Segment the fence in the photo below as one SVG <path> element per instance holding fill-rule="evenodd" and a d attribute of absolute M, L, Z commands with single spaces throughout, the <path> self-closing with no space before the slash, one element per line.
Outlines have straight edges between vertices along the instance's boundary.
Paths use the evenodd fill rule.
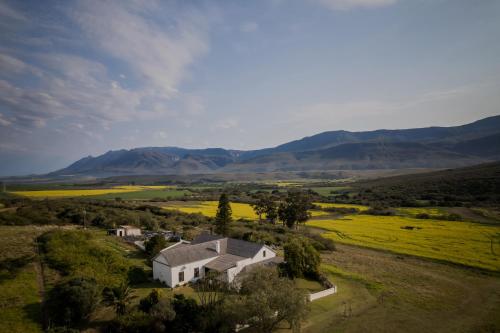
<path fill-rule="evenodd" d="M 334 294 L 337 292 L 337 288 L 338 287 L 334 286 L 333 287 L 322 291 L 310 294 L 308 296 L 309 301 L 313 301 L 330 295 Z"/>

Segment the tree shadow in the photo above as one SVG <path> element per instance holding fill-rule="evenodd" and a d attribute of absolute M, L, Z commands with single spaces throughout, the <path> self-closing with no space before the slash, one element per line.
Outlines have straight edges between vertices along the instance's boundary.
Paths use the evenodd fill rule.
<path fill-rule="evenodd" d="M 5 282 L 3 281 L 14 279 L 17 275 L 24 267 L 32 262 L 34 258 L 32 255 L 26 255 L 16 258 L 8 258 L 0 261 L 0 283 Z"/>
<path fill-rule="evenodd" d="M 43 325 L 42 320 L 42 307 L 41 303 L 29 303 L 31 304 L 27 304 L 22 308 L 27 318 L 28 318 L 33 322 L 39 323 L 41 326 Z"/>

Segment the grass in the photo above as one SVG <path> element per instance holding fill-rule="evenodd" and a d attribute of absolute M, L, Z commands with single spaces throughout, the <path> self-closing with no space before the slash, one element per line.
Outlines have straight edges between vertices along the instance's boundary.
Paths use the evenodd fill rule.
<path fill-rule="evenodd" d="M 310 220 L 306 225 L 324 229 L 328 231 L 323 236 L 342 243 L 369 247 L 445 261 L 496 271 L 500 271 L 500 227 L 467 222 L 454 222 L 434 220 L 424 220 L 401 216 L 349 215 L 339 219 Z"/>
<path fill-rule="evenodd" d="M 444 210 L 440 208 L 434 207 L 420 207 L 416 208 L 410 207 L 401 207 L 403 208 L 398 208 L 395 210 L 399 213 L 410 216 L 414 217 L 420 214 L 437 215 L 443 215 L 448 213 Z"/>
<path fill-rule="evenodd" d="M 423 260 L 413 257 L 403 258 L 399 255 L 346 245 L 338 244 L 337 251 L 322 254 L 322 270 L 338 288 L 338 293 L 310 303 L 311 310 L 302 326 L 302 333 L 325 332 L 496 332 L 500 327 L 500 317 L 498 317 L 498 305 L 500 301 L 500 293 L 491 291 L 500 289 L 500 279 L 494 275 L 482 274 L 459 267 Z"/>
<path fill-rule="evenodd" d="M 54 198 L 71 197 L 90 196 L 94 196 L 112 194 L 114 199 L 117 196 L 122 195 L 126 193 L 133 192 L 151 191 L 167 189 L 167 186 L 150 186 L 133 185 L 129 186 L 116 186 L 111 188 L 103 189 L 75 189 L 53 190 L 40 190 L 18 191 L 14 191 L 9 193 L 21 196 L 32 198 Z"/>
<path fill-rule="evenodd" d="M 303 278 L 296 278 L 294 281 L 297 288 L 305 290 L 310 293 L 313 293 L 321 291 L 325 289 L 320 283 L 316 281 Z"/>
<path fill-rule="evenodd" d="M 362 205 L 353 204 L 335 203 L 327 203 L 315 202 L 314 204 L 322 208 L 352 208 L 357 209 L 360 211 L 365 211 L 369 209 L 370 209 L 370 207 Z"/>
<path fill-rule="evenodd" d="M 325 187 L 315 187 L 309 188 L 312 190 L 322 196 L 328 197 L 336 195 L 335 194 L 335 192 L 342 191 L 350 189 L 350 187 L 346 186 L 327 186 Z"/>
<path fill-rule="evenodd" d="M 43 228 L 30 226 L 17 227 L 3 226 L 0 229 L 0 332 L 17 332 L 22 333 L 43 332 L 40 324 L 41 314 L 41 300 L 36 265 L 35 267 L 36 254 L 34 243 L 34 239 L 50 227 Z"/>

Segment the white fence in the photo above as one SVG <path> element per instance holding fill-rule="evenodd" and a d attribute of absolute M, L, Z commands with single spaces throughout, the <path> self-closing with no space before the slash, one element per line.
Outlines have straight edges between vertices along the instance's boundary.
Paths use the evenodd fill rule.
<path fill-rule="evenodd" d="M 309 301 L 313 301 L 330 295 L 337 293 L 337 288 L 338 287 L 334 286 L 333 287 L 322 291 L 310 294 L 308 296 Z"/>

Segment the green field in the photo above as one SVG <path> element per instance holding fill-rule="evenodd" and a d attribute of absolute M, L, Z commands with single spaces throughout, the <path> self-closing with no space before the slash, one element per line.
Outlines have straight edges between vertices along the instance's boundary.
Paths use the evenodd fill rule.
<path fill-rule="evenodd" d="M 311 310 L 302 326 L 302 333 L 331 332 L 465 332 L 497 332 L 500 327 L 500 318 L 497 313 L 500 302 L 500 293 L 494 291 L 500 289 L 500 279 L 496 276 L 474 272 L 455 266 L 424 260 L 414 257 L 402 258 L 400 255 L 346 245 L 338 244 L 335 252 L 323 254 L 321 269 L 337 287 L 338 293 L 310 303 Z M 290 332 L 287 327 L 279 332 Z"/>
<path fill-rule="evenodd" d="M 41 323 L 41 288 L 39 282 L 41 276 L 36 261 L 37 260 L 34 239 L 48 228 L 30 226 L 26 227 L 0 227 L 0 332 L 24 333 L 31 332 L 42 332 Z"/>
<path fill-rule="evenodd" d="M 350 187 L 346 186 L 328 186 L 326 187 L 311 187 L 310 189 L 322 196 L 328 197 L 330 196 L 334 196 L 335 194 L 331 192 L 335 192 L 342 191 L 350 189 Z"/>
<path fill-rule="evenodd" d="M 316 205 L 322 208 L 352 208 L 356 209 L 360 211 L 365 211 L 369 209 L 370 207 L 362 205 L 353 204 L 335 203 L 330 203 L 314 202 L 314 205 Z"/>
<path fill-rule="evenodd" d="M 424 220 L 401 216 L 348 215 L 338 219 L 318 219 L 307 222 L 308 226 L 315 227 L 327 230 L 323 236 L 343 243 L 393 251 L 399 253 L 413 255 L 497 271 L 500 271 L 500 227 L 468 222 L 458 222 L 435 220 L 430 219 Z"/>

